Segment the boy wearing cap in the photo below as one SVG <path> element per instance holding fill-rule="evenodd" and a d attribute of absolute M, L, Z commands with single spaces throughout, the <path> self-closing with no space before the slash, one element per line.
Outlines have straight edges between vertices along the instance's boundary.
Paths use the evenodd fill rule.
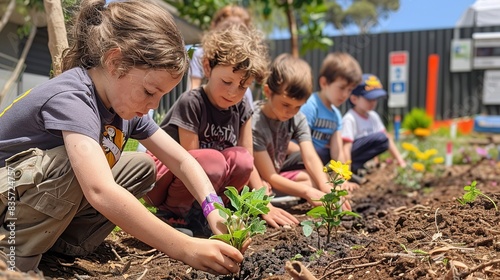
<path fill-rule="evenodd" d="M 388 150 L 401 167 L 405 167 L 406 163 L 402 157 L 393 141 L 388 135 L 384 126 L 378 114 L 374 109 L 376 108 L 378 99 L 388 96 L 379 79 L 374 74 L 363 74 L 362 81 L 352 92 L 349 100 L 353 107 L 343 116 L 342 123 L 342 130 L 343 150 L 346 160 L 351 160 L 351 171 L 356 174 L 363 166 L 367 162 L 382 153 Z"/>

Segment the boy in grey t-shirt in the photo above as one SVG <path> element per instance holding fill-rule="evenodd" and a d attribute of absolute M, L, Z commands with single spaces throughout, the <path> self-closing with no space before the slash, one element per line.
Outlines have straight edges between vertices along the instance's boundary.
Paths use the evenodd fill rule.
<path fill-rule="evenodd" d="M 330 192 L 331 186 L 328 182 L 327 176 L 323 171 L 323 165 L 313 146 L 309 129 L 305 116 L 298 111 L 312 93 L 312 78 L 310 66 L 303 59 L 295 58 L 288 54 L 282 54 L 275 59 L 271 66 L 271 73 L 263 90 L 267 100 L 255 103 L 254 119 L 252 124 L 255 165 L 262 179 L 271 185 L 272 189 L 280 193 L 287 194 L 303 198 L 313 205 L 320 205 L 319 198 Z M 305 169 L 283 171 L 282 169 L 285 159 L 288 145 L 291 139 L 297 140 L 300 149 L 300 153 L 304 163 Z M 345 207 L 350 210 L 350 205 L 346 201 Z"/>

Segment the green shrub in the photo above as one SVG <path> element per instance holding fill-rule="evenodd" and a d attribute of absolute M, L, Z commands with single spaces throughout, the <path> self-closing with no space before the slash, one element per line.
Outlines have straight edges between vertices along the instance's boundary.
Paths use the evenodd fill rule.
<path fill-rule="evenodd" d="M 429 129 L 432 123 L 432 118 L 428 115 L 424 109 L 418 108 L 414 108 L 406 115 L 405 116 L 402 125 L 402 127 L 413 132 L 413 131 L 418 128 L 422 128 Z"/>

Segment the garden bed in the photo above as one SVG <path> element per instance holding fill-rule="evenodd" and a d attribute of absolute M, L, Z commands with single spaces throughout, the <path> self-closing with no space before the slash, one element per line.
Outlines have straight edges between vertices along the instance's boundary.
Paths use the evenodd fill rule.
<path fill-rule="evenodd" d="M 369 180 L 352 198 L 353 211 L 360 214 L 362 218 L 345 217 L 342 226 L 329 244 L 324 245 L 325 237 L 321 236 L 319 246 L 317 233 L 305 238 L 300 227 L 269 229 L 265 235 L 255 237 L 245 256 L 242 279 L 290 279 L 284 268 L 286 261 L 299 260 L 319 279 L 454 279 L 453 276 L 465 278 L 472 275 L 472 279 L 499 279 L 500 273 L 500 214 L 487 199 L 479 198 L 471 204 L 461 205 L 455 200 L 464 194 L 463 187 L 474 180 L 478 182 L 477 187 L 498 203 L 500 199 L 498 181 L 500 177 L 500 166 L 495 161 L 483 160 L 475 164 L 454 166 L 447 169 L 441 178 L 427 180 L 425 188 L 418 190 L 407 189 L 394 184 L 395 166 L 384 166 L 366 176 Z M 88 257 L 69 260 L 45 256 L 41 266 L 45 276 L 68 279 L 228 279 L 211 275 L 197 271 L 153 249 L 124 232 L 111 234 L 97 251 Z M 311 208 L 306 204 L 299 204 L 288 209 L 301 220 L 306 219 L 305 213 Z"/>

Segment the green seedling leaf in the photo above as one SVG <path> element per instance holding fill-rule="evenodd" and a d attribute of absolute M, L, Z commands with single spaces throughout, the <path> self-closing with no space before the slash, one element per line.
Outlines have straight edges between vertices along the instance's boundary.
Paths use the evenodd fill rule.
<path fill-rule="evenodd" d="M 467 192 L 461 197 L 463 198 L 458 198 L 457 201 L 463 205 L 467 204 L 468 203 L 474 202 L 478 196 L 482 196 L 490 201 L 494 206 L 496 211 L 498 211 L 498 208 L 495 202 L 488 196 L 484 194 L 481 190 L 476 187 L 477 183 L 478 182 L 474 181 L 469 185 L 464 187 L 464 190 Z"/>
<path fill-rule="evenodd" d="M 227 208 L 222 205 L 215 203 L 215 207 L 218 209 L 221 216 L 226 219 L 225 224 L 228 232 L 227 234 L 215 235 L 209 238 L 214 239 L 218 239 L 231 245 L 241 251 L 241 249 L 246 240 L 255 235 L 265 233 L 266 229 L 266 222 L 260 218 L 260 215 L 269 213 L 269 209 L 267 206 L 270 202 L 272 197 L 265 195 L 265 187 L 258 190 L 250 191 L 246 185 L 241 192 L 240 195 L 235 187 L 227 187 L 224 193 L 229 198 L 231 205 L 234 209 Z"/>
<path fill-rule="evenodd" d="M 301 222 L 303 229 L 304 236 L 310 236 L 315 229 L 319 233 L 320 228 L 326 228 L 327 234 L 327 238 L 326 242 L 329 243 L 332 229 L 336 232 L 341 223 L 341 218 L 346 215 L 357 217 L 361 216 L 351 211 L 343 211 L 342 206 L 345 200 L 343 197 L 348 195 L 348 191 L 338 188 L 338 186 L 344 183 L 345 179 L 349 179 L 352 173 L 349 170 L 348 166 L 336 161 L 332 161 L 324 167 L 323 171 L 328 174 L 330 179 L 329 181 L 332 185 L 331 191 L 319 199 L 322 204 L 321 206 L 317 206 L 306 213 L 309 217 L 320 221 L 305 221 Z M 320 234 L 318 234 L 318 248 L 320 248 L 320 244 L 319 240 Z"/>
<path fill-rule="evenodd" d="M 314 225 L 313 221 L 310 220 L 306 220 L 301 222 L 303 232 L 306 237 L 310 236 L 314 230 Z"/>

